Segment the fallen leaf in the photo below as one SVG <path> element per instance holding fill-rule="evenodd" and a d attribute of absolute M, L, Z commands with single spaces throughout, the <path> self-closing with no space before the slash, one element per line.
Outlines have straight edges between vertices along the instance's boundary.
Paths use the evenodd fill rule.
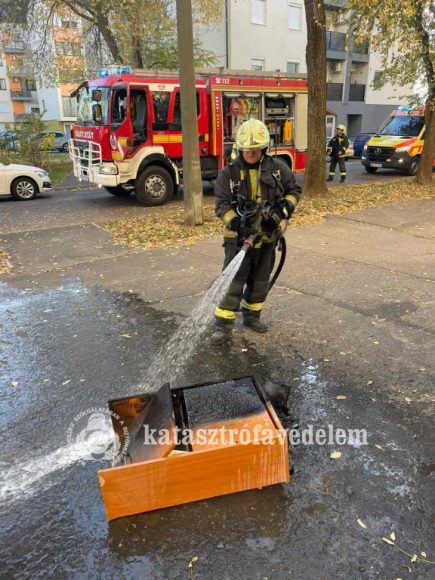
<path fill-rule="evenodd" d="M 62 386 L 64 386 L 71 382 L 70 378 L 69 380 L 64 381 L 62 384 Z"/>
<path fill-rule="evenodd" d="M 390 539 L 394 541 L 396 540 L 395 534 L 393 531 L 390 535 Z"/>
<path fill-rule="evenodd" d="M 357 523 L 363 528 L 366 529 L 367 527 L 365 523 L 360 519 L 357 519 Z"/>
<path fill-rule="evenodd" d="M 378 449 L 383 450 L 383 447 L 381 445 L 377 444 L 375 444 L 375 447 Z"/>
<path fill-rule="evenodd" d="M 421 551 L 420 553 L 423 558 L 426 558 L 427 556 L 426 552 L 425 551 Z"/>
<path fill-rule="evenodd" d="M 10 382 L 11 386 L 15 387 L 18 386 L 19 383 L 17 383 L 19 382 L 14 380 Z"/>
<path fill-rule="evenodd" d="M 386 543 L 390 545 L 395 545 L 395 543 L 391 540 L 388 538 L 383 537 L 382 540 Z"/>
<path fill-rule="evenodd" d="M 347 399 L 347 396 L 343 395 L 340 395 L 336 396 L 336 399 L 339 400 L 343 400 Z"/>
<path fill-rule="evenodd" d="M 374 381 L 370 380 L 366 382 L 367 386 L 370 386 L 374 383 L 372 382 Z"/>
<path fill-rule="evenodd" d="M 412 401 L 409 397 L 405 397 L 405 401 L 408 403 L 411 403 Z"/>
<path fill-rule="evenodd" d="M 242 347 L 241 352 L 246 352 L 249 350 L 247 348 L 243 348 Z"/>
<path fill-rule="evenodd" d="M 188 568 L 192 568 L 194 563 L 198 560 L 198 557 L 197 556 L 193 556 L 191 560 L 188 565 Z"/>
<path fill-rule="evenodd" d="M 373 344 L 378 345 L 379 345 L 379 342 L 377 341 L 373 341 Z"/>
<path fill-rule="evenodd" d="M 128 334 L 130 333 L 125 333 L 121 334 L 121 337 L 126 338 L 130 338 L 132 337 Z"/>
<path fill-rule="evenodd" d="M 417 556 L 418 555 L 414 554 L 411 559 L 410 562 L 412 563 L 416 561 L 417 560 Z"/>
<path fill-rule="evenodd" d="M 342 452 L 338 451 L 332 451 L 330 455 L 330 459 L 338 459 L 342 456 Z"/>

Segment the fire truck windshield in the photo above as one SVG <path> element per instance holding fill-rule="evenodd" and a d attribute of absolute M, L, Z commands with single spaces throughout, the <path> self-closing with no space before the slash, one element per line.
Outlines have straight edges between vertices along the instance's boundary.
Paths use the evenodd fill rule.
<path fill-rule="evenodd" d="M 110 88 L 106 87 L 83 87 L 80 91 L 78 99 L 77 118 L 77 123 L 84 126 L 95 125 L 103 125 L 108 124 L 108 116 L 110 96 Z"/>
<path fill-rule="evenodd" d="M 419 135 L 424 125 L 424 116 L 417 116 L 401 115 L 399 116 L 391 116 L 384 124 L 378 132 L 381 135 L 386 135 L 410 137 L 415 137 Z"/>

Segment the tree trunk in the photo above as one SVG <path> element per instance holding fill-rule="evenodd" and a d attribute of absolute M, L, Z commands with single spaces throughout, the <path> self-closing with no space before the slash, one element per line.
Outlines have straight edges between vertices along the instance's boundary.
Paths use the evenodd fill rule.
<path fill-rule="evenodd" d="M 191 0 L 176 0 L 178 43 L 180 80 L 182 132 L 183 148 L 183 189 L 185 216 L 185 223 L 190 226 L 203 224 L 203 200 L 202 183 L 198 142 L 199 144 L 197 118 L 195 77 L 194 66 L 193 40 L 192 19 L 192 11 Z"/>
<path fill-rule="evenodd" d="M 306 56 L 308 79 L 308 125 L 307 129 L 308 145 L 308 156 L 303 187 L 304 195 L 324 194 L 328 192 L 325 180 L 325 153 L 326 131 L 326 42 L 325 38 L 326 22 L 324 0 L 304 0 L 307 26 L 307 37 Z"/>
<path fill-rule="evenodd" d="M 110 28 L 108 18 L 100 13 L 95 21 L 96 26 L 103 38 L 112 56 L 114 63 L 119 64 L 123 64 L 123 59 L 121 55 L 117 41 Z"/>
<path fill-rule="evenodd" d="M 424 145 L 422 154 L 416 179 L 416 183 L 424 185 L 432 183 L 432 165 L 435 154 L 435 124 L 434 119 L 435 115 L 433 110 L 430 109 L 431 102 L 429 98 L 426 103 L 425 118 L 425 126 Z"/>

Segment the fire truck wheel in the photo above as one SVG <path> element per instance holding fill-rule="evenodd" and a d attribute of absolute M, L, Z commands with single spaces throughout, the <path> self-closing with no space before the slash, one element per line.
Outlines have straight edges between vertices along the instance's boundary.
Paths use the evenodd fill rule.
<path fill-rule="evenodd" d="M 111 194 L 118 197 L 127 197 L 131 192 L 131 190 L 126 189 L 121 186 L 116 186 L 114 187 L 105 187 L 106 191 L 107 191 Z"/>
<path fill-rule="evenodd" d="M 149 166 L 137 177 L 136 182 L 135 194 L 139 203 L 146 206 L 151 206 L 162 205 L 166 203 L 172 195 L 174 187 L 171 176 L 166 169 L 159 166 Z"/>

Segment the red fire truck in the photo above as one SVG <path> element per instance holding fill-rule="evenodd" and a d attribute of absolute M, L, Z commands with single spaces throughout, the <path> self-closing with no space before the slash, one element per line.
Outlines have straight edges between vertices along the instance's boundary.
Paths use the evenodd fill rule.
<path fill-rule="evenodd" d="M 182 135 L 179 79 L 177 74 L 137 70 L 132 71 L 129 67 L 116 67 L 99 71 L 98 77 L 84 83 L 73 93 L 78 99 L 77 123 L 73 126 L 69 147 L 74 166 L 74 174 L 80 180 L 97 184 L 116 196 L 126 196 L 133 192 L 140 203 L 146 205 L 163 205 L 177 189 L 182 177 Z M 305 75 L 248 71 L 216 71 L 199 72 L 196 82 L 196 91 L 198 118 L 199 150 L 203 180 L 213 180 L 230 158 L 237 131 L 241 123 L 250 117 L 259 118 L 268 126 L 271 136 L 270 154 L 283 158 L 294 171 L 303 171 L 306 164 L 307 134 L 307 81 Z"/>

